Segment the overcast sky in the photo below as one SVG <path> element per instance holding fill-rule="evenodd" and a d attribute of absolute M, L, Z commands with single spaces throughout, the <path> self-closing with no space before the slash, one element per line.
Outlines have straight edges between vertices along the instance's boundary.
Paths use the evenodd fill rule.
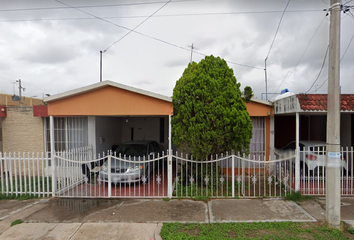
<path fill-rule="evenodd" d="M 18 84 L 13 84 L 20 78 L 25 89 L 23 96 L 36 96 L 40 98 L 45 94 L 52 95 L 99 82 L 100 51 L 108 50 L 103 53 L 103 80 L 109 80 L 172 97 L 173 88 L 190 61 L 192 43 L 195 48 L 193 52 L 193 61 L 198 62 L 207 55 L 219 56 L 227 61 L 243 90 L 245 86 L 252 86 L 256 98 L 265 99 L 266 86 L 265 81 L 265 60 L 267 56 L 268 93 L 277 93 L 286 88 L 295 93 L 327 93 L 328 57 L 325 58 L 329 35 L 329 17 L 323 9 L 329 8 L 329 0 L 293 0 L 289 2 L 285 0 L 158 0 L 104 0 L 100 1 L 76 0 L 0 0 L 0 93 L 18 94 Z M 342 93 L 354 93 L 354 44 L 351 40 L 354 34 L 354 9 L 347 13 L 342 13 L 341 30 L 341 56 L 344 56 L 341 63 L 341 79 Z M 346 0 L 342 3 L 353 7 L 354 1 Z M 267 96 L 274 99 L 275 94 Z"/>

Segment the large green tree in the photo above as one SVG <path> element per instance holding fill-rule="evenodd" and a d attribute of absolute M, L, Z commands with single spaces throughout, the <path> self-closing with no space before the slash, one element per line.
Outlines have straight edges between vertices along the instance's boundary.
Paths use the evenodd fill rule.
<path fill-rule="evenodd" d="M 252 136 L 252 123 L 245 104 L 241 97 L 240 85 L 237 81 L 233 73 L 232 69 L 228 67 L 226 61 L 218 57 L 208 56 L 198 63 L 193 62 L 188 65 L 181 78 L 177 81 L 173 91 L 173 102 L 172 131 L 172 140 L 175 145 L 185 151 L 189 151 L 196 159 L 203 160 L 212 154 L 218 154 L 232 151 L 244 153 L 249 153 L 250 140 Z"/>

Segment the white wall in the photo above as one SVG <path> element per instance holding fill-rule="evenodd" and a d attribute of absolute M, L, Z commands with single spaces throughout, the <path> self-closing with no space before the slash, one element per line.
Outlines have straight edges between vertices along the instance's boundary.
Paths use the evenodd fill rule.
<path fill-rule="evenodd" d="M 88 142 L 94 146 L 94 153 L 103 153 L 112 148 L 112 145 L 118 145 L 131 140 L 131 130 L 132 128 L 134 133 L 133 140 L 154 140 L 159 143 L 163 151 L 168 150 L 168 117 L 164 117 L 164 143 L 160 142 L 160 117 L 107 117 L 93 116 L 88 118 Z"/>
<path fill-rule="evenodd" d="M 122 133 L 121 138 L 121 142 L 131 141 L 131 129 L 133 128 L 134 133 L 133 140 L 153 140 L 157 141 L 160 145 L 163 151 L 166 151 L 168 148 L 168 116 L 164 118 L 164 143 L 160 142 L 160 117 L 130 117 L 126 118 L 126 117 L 122 118 L 121 125 Z"/>
<path fill-rule="evenodd" d="M 101 117 L 97 116 L 96 119 L 96 147 L 97 153 L 102 153 L 112 149 L 112 145 L 118 145 L 122 142 L 120 141 L 121 131 L 121 123 L 122 119 L 117 117 Z"/>

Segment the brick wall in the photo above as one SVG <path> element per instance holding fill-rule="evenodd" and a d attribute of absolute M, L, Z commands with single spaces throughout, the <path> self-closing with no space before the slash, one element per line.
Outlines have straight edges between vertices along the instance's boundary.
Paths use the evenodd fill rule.
<path fill-rule="evenodd" d="M 2 119 L 2 128 L 3 152 L 44 152 L 44 130 L 43 119 L 39 117 L 33 117 L 33 107 L 23 107 L 7 106 L 7 117 Z"/>

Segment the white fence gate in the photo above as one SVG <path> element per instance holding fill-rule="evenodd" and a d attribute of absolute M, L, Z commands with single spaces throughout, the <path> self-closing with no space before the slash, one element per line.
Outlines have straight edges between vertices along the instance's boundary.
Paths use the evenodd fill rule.
<path fill-rule="evenodd" d="M 246 157 L 233 154 L 225 154 L 213 157 L 206 161 L 196 161 L 190 156 L 178 153 L 164 154 L 150 159 L 125 157 L 108 154 L 96 157 L 92 155 L 92 149 L 87 147 L 69 151 L 56 153 L 52 160 L 49 153 L 38 154 L 28 153 L 0 153 L 0 193 L 7 195 L 21 195 L 25 194 L 43 197 L 53 196 L 60 197 L 107 198 L 223 198 L 246 197 L 275 197 L 284 196 L 295 190 L 295 184 L 297 179 L 302 194 L 311 195 L 325 195 L 325 166 L 318 166 L 314 171 L 308 170 L 303 160 L 299 180 L 295 176 L 295 156 L 274 160 L 267 160 L 263 157 L 250 156 Z M 353 171 L 352 161 L 353 157 L 353 149 L 342 150 L 343 163 L 347 166 L 341 170 L 341 179 L 342 195 L 354 195 L 354 181 L 351 175 Z M 302 151 L 302 160 L 310 152 Z"/>

